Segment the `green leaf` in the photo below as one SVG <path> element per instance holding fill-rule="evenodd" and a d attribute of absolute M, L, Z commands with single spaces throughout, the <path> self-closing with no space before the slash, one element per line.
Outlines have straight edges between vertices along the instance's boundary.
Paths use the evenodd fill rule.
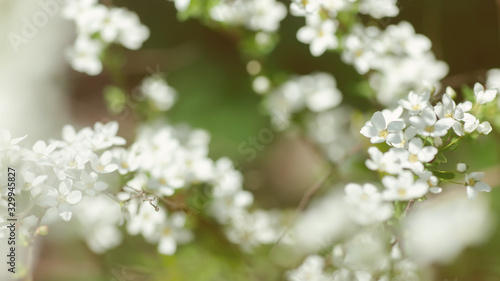
<path fill-rule="evenodd" d="M 454 173 L 445 171 L 433 171 L 433 174 L 440 179 L 446 180 L 450 180 L 454 178 L 455 178 L 456 175 Z"/>
<path fill-rule="evenodd" d="M 444 155 L 443 153 L 438 153 L 434 161 L 436 163 L 447 163 L 447 159 Z"/>

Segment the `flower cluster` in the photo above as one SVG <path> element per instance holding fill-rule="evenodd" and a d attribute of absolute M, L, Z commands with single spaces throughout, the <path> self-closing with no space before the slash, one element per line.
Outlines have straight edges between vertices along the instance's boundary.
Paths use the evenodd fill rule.
<path fill-rule="evenodd" d="M 210 16 L 213 20 L 230 25 L 243 25 L 247 28 L 254 31 L 273 32 L 278 30 L 280 22 L 286 17 L 287 11 L 285 5 L 275 0 L 222 0 L 222 1 L 210 9 Z"/>
<path fill-rule="evenodd" d="M 370 0 L 318 0 L 310 1 L 292 0 L 290 7 L 291 14 L 295 16 L 305 17 L 306 25 L 300 29 L 297 34 L 298 40 L 309 45 L 312 56 L 321 56 L 326 50 L 335 49 L 339 46 L 339 42 L 337 34 L 339 27 L 339 22 L 337 18 L 339 13 L 353 13 L 357 12 L 369 15 L 375 18 L 393 17 L 400 13 L 395 0 L 376 1 Z"/>
<path fill-rule="evenodd" d="M 356 281 L 375 280 L 379 281 L 396 280 L 401 280 L 416 281 L 420 280 L 418 273 L 418 267 L 415 263 L 403 256 L 397 243 L 390 249 L 386 246 L 390 240 L 383 232 L 369 231 L 365 231 L 357 234 L 344 243 L 335 245 L 326 258 L 318 255 L 309 255 L 298 268 L 287 272 L 288 281 L 310 280 L 325 281 L 329 280 L 340 281 Z"/>
<path fill-rule="evenodd" d="M 466 135 L 474 133 L 487 134 L 492 130 L 489 121 L 480 122 L 471 112 L 474 103 L 467 101 L 457 104 L 446 92 L 435 106 L 430 105 L 430 92 L 420 93 L 410 92 L 407 100 L 401 100 L 398 108 L 392 111 L 388 110 L 376 112 L 360 131 L 363 135 L 369 138 L 372 143 L 387 143 L 391 148 L 383 154 L 377 147 L 371 147 L 368 152 L 371 158 L 365 162 L 368 168 L 383 174 L 382 182 L 385 188 L 382 194 L 386 201 L 405 201 L 423 197 L 429 190 L 434 193 L 442 192 L 439 186 L 440 177 L 449 175 L 445 172 L 438 170 L 439 159 L 446 159 L 442 153 L 454 146 L 459 139 Z M 483 173 L 472 173 L 464 176 L 469 198 L 474 198 L 479 191 L 489 191 L 490 187 L 481 181 Z M 474 88 L 476 101 L 473 107 L 478 108 L 482 105 L 492 101 L 496 95 L 496 90 L 484 90 L 483 86 L 477 83 Z M 461 168 L 460 174 L 465 171 Z M 449 89 L 449 93 L 453 90 Z"/>
<path fill-rule="evenodd" d="M 270 93 L 267 102 L 267 106 L 271 116 L 272 121 L 279 129 L 283 129 L 289 126 L 290 120 L 293 114 L 300 112 L 305 109 L 307 109 L 315 113 L 323 112 L 336 107 L 342 102 L 342 95 L 336 86 L 336 80 L 331 74 L 321 72 L 292 78 Z"/>
<path fill-rule="evenodd" d="M 147 241 L 158 244 L 158 252 L 169 255 L 175 252 L 177 243 L 186 243 L 192 239 L 192 234 L 186 227 L 187 211 L 201 211 L 205 208 L 222 224 L 227 225 L 226 229 L 229 240 L 248 250 L 257 245 L 270 243 L 276 239 L 278 226 L 275 215 L 262 211 L 249 212 L 248 208 L 253 204 L 253 194 L 242 189 L 242 174 L 235 169 L 229 159 L 223 158 L 213 162 L 208 156 L 209 134 L 201 130 L 190 130 L 184 127 L 176 128 L 163 125 L 158 125 L 141 128 L 135 142 L 127 149 L 114 149 L 113 154 L 117 156 L 120 173 L 134 176 L 127 182 L 123 192 L 116 195 L 124 204 L 128 232 L 132 235 L 141 234 Z M 194 206 L 189 206 L 183 201 L 178 199 L 189 195 L 194 190 Z M 200 202 L 208 199 L 210 202 Z"/>
<path fill-rule="evenodd" d="M 120 244 L 123 237 L 117 226 L 125 221 L 127 232 L 132 235 L 141 234 L 148 242 L 158 244 L 159 253 L 170 255 L 176 252 L 177 244 L 191 241 L 194 235 L 190 230 L 188 217 L 190 213 L 205 211 L 224 226 L 229 240 L 248 250 L 258 245 L 271 243 L 277 239 L 280 229 L 279 214 L 258 209 L 250 210 L 254 195 L 242 189 L 243 176 L 234 167 L 229 159 L 223 158 L 213 162 L 208 156 L 209 134 L 201 130 L 191 130 L 185 127 L 176 128 L 161 124 L 141 127 L 135 141 L 128 148 L 120 147 L 125 144 L 125 139 L 116 135 L 119 123 L 111 122 L 106 124 L 96 123 L 93 129 L 88 127 L 77 131 L 70 125 L 64 126 L 62 140 L 53 140 L 48 143 L 37 141 L 32 149 L 21 148 L 17 145 L 23 138 L 12 138 L 6 130 L 1 132 L 2 171 L 8 166 L 19 167 L 21 194 L 30 204 L 24 209 L 20 210 L 19 219 L 21 230 L 28 240 L 37 233 L 38 227 L 58 221 L 57 216 L 65 221 L 72 220 L 74 213 L 82 226 L 81 233 L 93 251 L 101 253 Z"/>
<path fill-rule="evenodd" d="M 77 71 L 86 73 L 90 75 L 96 75 L 102 72 L 103 68 L 101 58 L 103 51 L 112 43 L 119 44 L 129 49 L 135 50 L 140 48 L 145 40 L 148 38 L 150 33 L 148 28 L 141 24 L 137 14 L 124 8 L 112 7 L 110 8 L 102 4 L 98 4 L 98 0 L 69 0 L 63 8 L 63 16 L 67 19 L 74 21 L 76 25 L 78 35 L 74 45 L 66 52 L 73 68 Z"/>
<path fill-rule="evenodd" d="M 353 152 L 360 141 L 356 136 L 358 132 L 353 127 L 349 119 L 345 116 L 351 116 L 353 111 L 351 108 L 342 105 L 330 110 L 324 111 L 312 116 L 307 124 L 307 130 L 311 139 L 321 147 L 329 160 L 333 163 L 342 164 L 349 154 Z"/>
<path fill-rule="evenodd" d="M 448 66 L 443 62 L 437 61 L 431 51 L 431 42 L 427 37 L 415 33 L 413 26 L 407 22 L 401 22 L 396 25 L 390 25 L 383 31 L 374 26 L 368 27 L 357 25 L 353 28 L 351 33 L 344 38 L 342 57 L 343 61 L 353 65 L 360 74 L 365 74 L 372 71 L 369 76 L 370 85 L 377 93 L 377 100 L 386 105 L 391 104 L 409 90 L 422 90 L 426 87 L 430 88 L 439 82 L 448 72 Z"/>
<path fill-rule="evenodd" d="M 147 77 L 143 80 L 140 86 L 140 90 L 144 97 L 149 100 L 152 106 L 150 107 L 163 111 L 167 111 L 172 107 L 175 102 L 177 97 L 177 93 L 175 89 L 169 86 L 162 77 L 157 76 L 153 75 L 154 76 Z"/>

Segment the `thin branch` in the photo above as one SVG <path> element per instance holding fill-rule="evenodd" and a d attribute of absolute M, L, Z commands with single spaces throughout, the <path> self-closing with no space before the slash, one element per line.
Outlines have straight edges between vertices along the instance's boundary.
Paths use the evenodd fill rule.
<path fill-rule="evenodd" d="M 291 228 L 293 224 L 293 223 L 297 218 L 300 213 L 303 212 L 306 207 L 314 195 L 334 173 L 334 170 L 330 170 L 321 177 L 307 190 L 295 211 L 295 213 L 283 232 L 277 240 L 273 248 L 277 246 L 281 241 L 286 234 Z"/>

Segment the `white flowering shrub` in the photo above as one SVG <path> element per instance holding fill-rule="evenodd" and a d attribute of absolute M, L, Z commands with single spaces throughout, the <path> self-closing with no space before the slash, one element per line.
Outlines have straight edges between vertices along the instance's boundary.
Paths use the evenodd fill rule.
<path fill-rule="evenodd" d="M 0 242 L 6 250 L 6 268 L 0 274 L 1 280 L 68 280 L 81 275 L 82 280 L 270 280 L 309 281 L 415 281 L 459 279 L 464 280 L 492 280 L 488 263 L 482 268 L 473 268 L 483 263 L 479 256 L 498 258 L 487 249 L 495 243 L 495 198 L 498 132 L 500 128 L 500 68 L 481 72 L 486 76 L 447 76 L 452 69 L 433 45 L 404 15 L 412 4 L 390 0 L 176 0 L 139 4 L 133 1 L 63 0 L 41 4 L 70 25 L 74 35 L 60 56 L 73 71 L 68 81 L 75 85 L 67 107 L 72 114 L 59 134 L 43 140 L 30 139 L 30 131 L 17 135 L 0 128 Z M 79 260 L 87 258 L 90 267 L 68 263 L 75 275 L 58 273 L 52 261 L 55 249 L 72 249 Z M 84 101 L 89 102 L 81 114 L 80 107 Z"/>

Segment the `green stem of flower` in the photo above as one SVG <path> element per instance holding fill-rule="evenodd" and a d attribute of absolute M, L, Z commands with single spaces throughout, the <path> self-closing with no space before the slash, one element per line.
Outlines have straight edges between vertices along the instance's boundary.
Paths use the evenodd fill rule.
<path fill-rule="evenodd" d="M 460 137 L 449 143 L 449 144 L 442 148 L 442 150 L 445 150 L 452 145 L 461 139 L 463 136 L 460 136 Z"/>

